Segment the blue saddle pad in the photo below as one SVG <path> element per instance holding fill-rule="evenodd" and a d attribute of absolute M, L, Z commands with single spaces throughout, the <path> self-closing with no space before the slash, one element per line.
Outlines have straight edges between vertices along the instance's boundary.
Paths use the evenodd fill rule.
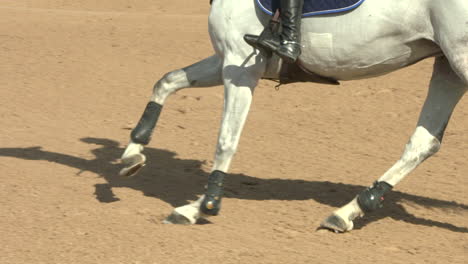
<path fill-rule="evenodd" d="M 335 13 L 349 11 L 356 8 L 366 0 L 304 0 L 303 13 L 303 17 L 307 17 L 311 16 Z M 256 0 L 257 5 L 267 14 L 272 15 L 280 6 L 280 0 Z"/>

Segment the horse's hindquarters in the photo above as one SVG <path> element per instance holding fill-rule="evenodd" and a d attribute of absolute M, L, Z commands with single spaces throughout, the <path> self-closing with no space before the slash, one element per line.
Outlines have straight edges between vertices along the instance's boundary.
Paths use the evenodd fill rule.
<path fill-rule="evenodd" d="M 431 22 L 434 26 L 434 32 L 435 40 L 440 46 L 449 61 L 451 66 L 454 70 L 468 87 L 468 1 L 462 0 L 449 0 L 445 1 L 431 1 L 431 9 L 434 15 L 431 18 Z"/>

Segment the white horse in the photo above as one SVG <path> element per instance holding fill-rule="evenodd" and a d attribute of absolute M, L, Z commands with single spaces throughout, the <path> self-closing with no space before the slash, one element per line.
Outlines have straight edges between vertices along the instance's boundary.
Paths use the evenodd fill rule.
<path fill-rule="evenodd" d="M 323 227 L 342 232 L 351 230 L 355 218 L 381 206 L 382 195 L 399 182 L 422 162 L 439 150 L 445 128 L 455 107 L 468 88 L 468 0 L 394 0 L 388 1 L 366 0 L 361 6 L 350 12 L 326 15 L 303 19 L 302 26 L 302 53 L 298 62 L 307 70 L 328 78 L 338 80 L 353 80 L 381 75 L 397 70 L 429 57 L 436 57 L 428 94 L 415 130 L 401 157 L 377 182 L 386 182 L 385 186 L 375 185 L 365 190 L 346 205 L 336 210 L 322 223 Z M 224 110 L 212 169 L 206 193 L 196 202 L 176 208 L 165 221 L 172 223 L 194 224 L 199 217 L 218 214 L 222 191 L 222 181 L 236 151 L 241 133 L 249 110 L 256 85 L 261 78 L 278 78 L 278 61 L 273 57 L 246 44 L 243 39 L 244 34 L 259 34 L 270 20 L 269 16 L 259 11 L 253 0 L 214 0 L 209 15 L 209 31 L 215 54 L 188 67 L 170 72 L 156 83 L 149 103 L 137 127 L 133 130 L 131 140 L 122 157 L 122 161 L 126 166 L 120 173 L 127 176 L 134 175 L 144 164 L 143 145 L 147 144 L 162 107 L 169 95 L 182 88 L 224 85 Z"/>

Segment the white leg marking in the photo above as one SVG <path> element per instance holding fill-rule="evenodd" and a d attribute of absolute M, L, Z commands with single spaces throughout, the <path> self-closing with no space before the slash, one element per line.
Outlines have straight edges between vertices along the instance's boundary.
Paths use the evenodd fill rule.
<path fill-rule="evenodd" d="M 253 89 L 246 87 L 226 87 L 225 104 L 225 109 L 224 111 L 215 154 L 214 161 L 213 170 L 219 170 L 224 172 L 228 171 L 232 159 L 236 151 L 242 131 L 244 125 L 251 105 Z"/>
<path fill-rule="evenodd" d="M 344 206 L 333 212 L 333 214 L 328 217 L 321 223 L 321 227 L 336 231 L 337 232 L 345 232 L 353 230 L 354 225 L 352 220 L 357 217 L 364 216 L 359 206 L 356 197 L 353 200 Z"/>
<path fill-rule="evenodd" d="M 244 62 L 234 59 L 235 62 L 225 62 L 223 73 L 225 92 L 224 96 L 225 98 L 223 115 L 214 159 L 213 170 L 217 170 L 227 172 L 238 145 L 240 138 L 251 104 L 254 90 L 259 80 L 265 69 L 265 62 L 257 61 L 258 57 L 250 57 Z M 251 66 L 247 65 L 249 61 Z"/>
<path fill-rule="evenodd" d="M 220 85 L 222 84 L 222 76 L 221 72 L 222 68 L 222 61 L 216 54 L 201 61 L 182 69 L 176 70 L 166 74 L 154 85 L 153 94 L 150 100 L 163 105 L 168 96 L 181 89 L 191 87 L 210 87 Z"/>
<path fill-rule="evenodd" d="M 168 96 L 180 89 L 191 87 L 208 87 L 222 84 L 221 71 L 221 60 L 218 56 L 214 55 L 192 65 L 182 69 L 173 71 L 167 74 L 156 83 L 153 90 L 153 94 L 150 100 L 162 105 L 163 105 Z M 130 141 L 123 154 L 121 160 L 125 167 L 118 173 L 122 176 L 130 177 L 137 174 L 140 169 L 145 165 L 146 157 L 141 153 L 144 149 L 143 145 Z"/>
<path fill-rule="evenodd" d="M 125 150 L 122 156 L 122 159 L 133 156 L 133 155 L 140 154 L 143 149 L 144 149 L 143 145 L 130 141 Z"/>
<path fill-rule="evenodd" d="M 145 165 L 146 156 L 141 153 L 143 151 L 144 147 L 140 144 L 130 141 L 129 145 L 126 148 L 121 158 L 121 163 L 125 165 L 125 166 L 119 173 L 120 176 L 129 177 L 136 175 L 141 168 Z"/>
<path fill-rule="evenodd" d="M 200 205 L 204 198 L 203 194 L 198 200 L 192 203 L 182 206 L 178 207 L 174 209 L 171 215 L 164 220 L 164 223 L 171 224 L 195 224 L 200 217 Z M 180 216 L 184 216 L 181 220 Z"/>
<path fill-rule="evenodd" d="M 252 100 L 254 89 L 258 82 L 265 67 L 264 63 L 258 63 L 246 66 L 243 60 L 225 61 L 223 73 L 225 92 L 225 97 L 222 121 L 217 144 L 212 171 L 218 170 L 226 173 L 237 148 L 242 130 L 248 114 Z M 187 205 L 176 208 L 169 218 L 175 214 L 182 214 L 193 223 L 200 217 L 200 204 L 203 200 L 202 198 L 194 204 Z"/>
<path fill-rule="evenodd" d="M 425 160 L 437 152 L 441 145 L 441 141 L 446 126 L 455 107 L 466 91 L 468 87 L 451 68 L 446 58 L 437 58 L 434 67 L 434 71 L 430 86 L 428 95 L 419 118 L 418 124 L 416 129 L 405 148 L 403 155 L 378 181 L 384 181 L 394 186 L 399 182 Z M 343 227 L 334 229 L 342 232 L 351 230 L 353 225 L 352 222 L 356 217 L 364 215 L 355 198 L 349 203 L 336 211 L 322 223 L 322 226 L 330 228 L 337 222 L 345 223 Z M 342 220 L 338 221 L 333 216 L 338 216 Z"/>
<path fill-rule="evenodd" d="M 404 152 L 402 156 L 383 176 L 379 178 L 379 181 L 384 181 L 394 186 L 426 159 L 437 152 L 440 147 L 440 141 L 422 126 L 418 126 L 415 131 L 406 147 Z"/>

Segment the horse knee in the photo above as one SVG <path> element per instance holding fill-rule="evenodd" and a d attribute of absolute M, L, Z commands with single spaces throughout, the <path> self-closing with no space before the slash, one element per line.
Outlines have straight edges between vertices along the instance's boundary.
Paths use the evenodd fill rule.
<path fill-rule="evenodd" d="M 165 74 L 153 87 L 153 92 L 154 96 L 153 100 L 159 103 L 163 103 L 168 96 L 174 92 L 179 88 L 185 87 L 186 75 L 184 71 L 180 70 L 176 70 Z"/>
<path fill-rule="evenodd" d="M 159 80 L 155 83 L 153 87 L 153 91 L 156 93 L 163 93 L 168 91 L 169 89 L 170 91 L 171 83 L 175 81 L 175 74 L 171 72 L 170 72 L 168 73 L 167 73 Z"/>

